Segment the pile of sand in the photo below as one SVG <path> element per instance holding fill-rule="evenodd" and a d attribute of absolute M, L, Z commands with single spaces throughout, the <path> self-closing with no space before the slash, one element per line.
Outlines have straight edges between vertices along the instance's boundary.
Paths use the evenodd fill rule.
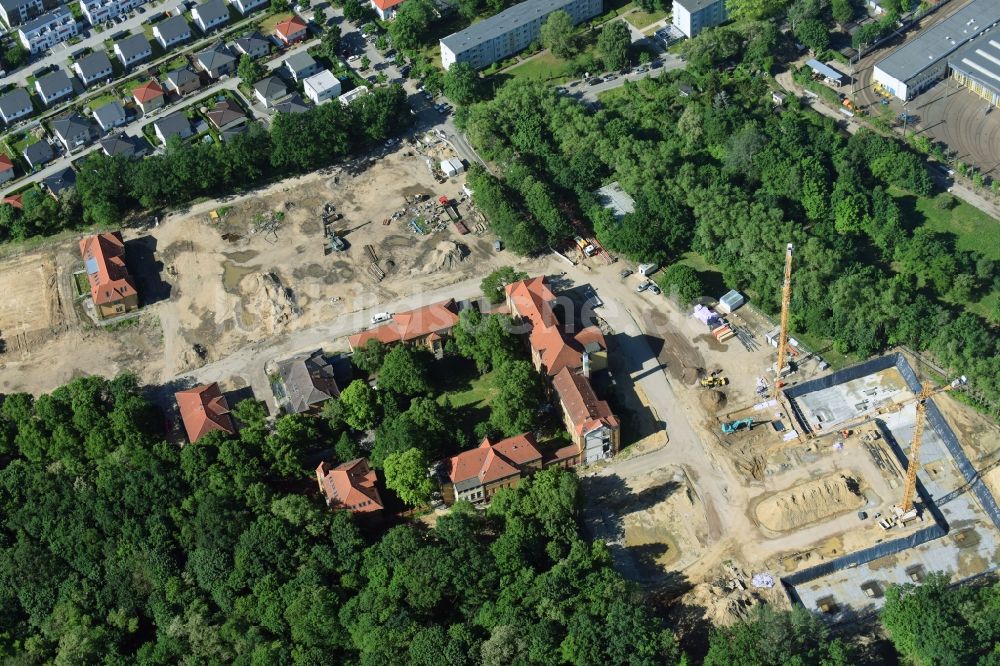
<path fill-rule="evenodd" d="M 865 497 L 857 491 L 857 482 L 849 477 L 842 475 L 834 475 L 822 479 L 818 479 L 777 493 L 761 501 L 755 509 L 756 519 L 763 526 L 773 531 L 784 531 L 794 529 L 863 506 L 866 501 Z"/>
<path fill-rule="evenodd" d="M 424 272 L 446 271 L 451 269 L 465 258 L 469 253 L 468 248 L 454 241 L 446 240 L 437 244 L 425 262 L 424 267 Z"/>
<path fill-rule="evenodd" d="M 706 409 L 715 411 L 723 407 L 726 402 L 726 394 L 717 390 L 708 390 L 702 392 L 700 395 L 700 399 L 703 405 Z"/>
<path fill-rule="evenodd" d="M 268 333 L 275 332 L 301 313 L 291 289 L 284 286 L 274 273 L 256 273 L 244 277 L 240 284 L 242 311 L 240 319 L 244 327 L 263 330 Z"/>

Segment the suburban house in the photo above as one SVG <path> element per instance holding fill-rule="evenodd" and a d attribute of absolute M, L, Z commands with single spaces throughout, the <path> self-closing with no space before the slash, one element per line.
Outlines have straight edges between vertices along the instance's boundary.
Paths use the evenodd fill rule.
<path fill-rule="evenodd" d="M 78 31 L 76 20 L 68 8 L 64 6 L 60 6 L 23 24 L 18 28 L 18 37 L 23 46 L 34 55 L 71 38 L 77 35 Z"/>
<path fill-rule="evenodd" d="M 16 120 L 32 114 L 34 109 L 28 92 L 22 88 L 16 88 L 0 98 L 0 116 L 6 124 L 10 124 Z"/>
<path fill-rule="evenodd" d="M 371 7 L 379 17 L 383 21 L 394 18 L 396 10 L 405 0 L 370 0 Z"/>
<path fill-rule="evenodd" d="M 72 66 L 74 71 L 85 87 L 104 81 L 112 77 L 113 73 L 112 65 L 105 51 L 99 50 L 85 56 L 77 60 Z"/>
<path fill-rule="evenodd" d="M 392 314 L 390 322 L 348 337 L 350 347 L 352 351 L 362 348 L 371 340 L 376 340 L 386 345 L 401 343 L 424 346 L 439 357 L 443 354 L 444 340 L 458 322 L 458 308 L 454 299 L 444 301 L 406 312 Z"/>
<path fill-rule="evenodd" d="M 229 129 L 246 122 L 247 117 L 240 107 L 227 99 L 219 102 L 210 110 L 206 114 L 208 121 L 216 130 L 221 131 Z"/>
<path fill-rule="evenodd" d="M 32 18 L 41 14 L 44 10 L 44 6 L 42 0 L 0 0 L 0 15 L 8 28 L 12 29 L 16 26 L 21 24 Z"/>
<path fill-rule="evenodd" d="M 288 413 L 302 413 L 312 411 L 327 400 L 339 396 L 340 392 L 336 382 L 333 369 L 321 350 L 317 348 L 314 352 L 300 354 L 286 360 L 278 362 L 278 373 L 282 381 L 286 403 L 284 407 Z"/>
<path fill-rule="evenodd" d="M 100 107 L 94 109 L 93 114 L 94 119 L 105 133 L 116 127 L 126 124 L 127 118 L 124 107 L 120 101 L 116 99 Z"/>
<path fill-rule="evenodd" d="M 5 153 L 0 153 L 0 183 L 10 181 L 14 176 L 14 164 L 10 157 Z"/>
<path fill-rule="evenodd" d="M 274 110 L 278 113 L 302 113 L 308 111 L 311 107 L 297 94 L 292 94 L 291 96 L 274 104 Z"/>
<path fill-rule="evenodd" d="M 269 5 L 270 0 L 232 0 L 231 5 L 236 8 L 239 13 L 244 16 L 251 12 Z"/>
<path fill-rule="evenodd" d="M 106 156 L 111 157 L 118 155 L 123 155 L 128 157 L 139 156 L 146 152 L 147 145 L 145 141 L 141 139 L 123 134 L 113 135 L 100 141 L 101 150 Z"/>
<path fill-rule="evenodd" d="M 487 438 L 476 448 L 458 454 L 445 461 L 448 483 L 443 485 L 443 499 L 449 503 L 463 500 L 475 503 L 489 502 L 497 490 L 509 487 L 516 487 L 520 479 L 542 468 L 542 456 L 531 433 L 525 433 L 493 443 Z"/>
<path fill-rule="evenodd" d="M 192 35 L 189 24 L 183 16 L 173 16 L 160 22 L 153 26 L 152 31 L 153 36 L 164 49 L 168 49 L 175 45 L 191 39 Z"/>
<path fill-rule="evenodd" d="M 33 170 L 47 164 L 53 160 L 55 156 L 51 146 L 46 140 L 41 140 L 27 146 L 23 149 L 22 154 L 26 161 Z"/>
<path fill-rule="evenodd" d="M 217 43 L 208 49 L 195 55 L 195 62 L 196 68 L 207 73 L 210 78 L 217 79 L 224 75 L 231 74 L 236 68 L 237 60 L 222 43 Z"/>
<path fill-rule="evenodd" d="M 52 131 L 69 153 L 90 143 L 96 137 L 91 122 L 78 113 L 74 112 L 68 116 L 52 121 L 50 126 Z"/>
<path fill-rule="evenodd" d="M 292 17 L 276 24 L 274 31 L 276 37 L 286 46 L 303 41 L 307 37 L 308 26 L 306 22 L 297 15 L 293 15 Z"/>
<path fill-rule="evenodd" d="M 338 99 L 343 106 L 348 106 L 356 100 L 369 92 L 367 86 L 359 86 L 339 96 Z"/>
<path fill-rule="evenodd" d="M 212 431 L 221 431 L 229 435 L 235 435 L 236 431 L 227 401 L 216 382 L 174 393 L 189 442 L 195 443 L 204 435 Z"/>
<path fill-rule="evenodd" d="M 60 69 L 35 80 L 35 85 L 36 91 L 43 103 L 47 106 L 51 106 L 56 103 L 73 96 L 73 86 L 71 80 L 64 70 Z"/>
<path fill-rule="evenodd" d="M 375 471 L 370 468 L 365 458 L 358 458 L 333 468 L 326 462 L 321 462 L 315 470 L 319 487 L 326 499 L 327 504 L 335 509 L 348 510 L 360 515 L 379 516 L 384 507 L 376 485 L 377 479 Z"/>
<path fill-rule="evenodd" d="M 701 31 L 718 25 L 726 21 L 727 17 L 725 0 L 673 0 L 672 7 L 672 24 L 676 27 L 686 36 L 690 38 L 698 35 Z"/>
<path fill-rule="evenodd" d="M 185 95 L 199 89 L 201 85 L 200 77 L 188 67 L 182 67 L 168 73 L 165 78 L 165 85 L 168 90 L 178 95 Z"/>
<path fill-rule="evenodd" d="M 177 137 L 181 139 L 185 139 L 193 135 L 193 131 L 189 119 L 181 112 L 177 112 L 154 121 L 154 130 L 156 137 L 165 145 L 170 138 Z"/>
<path fill-rule="evenodd" d="M 302 51 L 291 55 L 285 60 L 284 65 L 286 69 L 295 81 L 299 83 L 304 79 L 318 72 L 321 67 L 308 53 Z"/>
<path fill-rule="evenodd" d="M 254 58 L 266 57 L 270 51 L 270 41 L 265 39 L 259 32 L 255 32 L 250 35 L 238 38 L 232 42 L 235 51 L 241 55 L 248 55 Z"/>
<path fill-rule="evenodd" d="M 257 99 L 263 106 L 268 107 L 272 106 L 278 100 L 283 98 L 288 95 L 288 91 L 284 82 L 277 77 L 271 76 L 254 83 L 254 94 Z"/>
<path fill-rule="evenodd" d="M 161 85 L 154 79 L 133 89 L 133 97 L 136 103 L 144 113 L 148 113 L 153 110 L 162 107 L 165 101 L 164 91 Z"/>
<path fill-rule="evenodd" d="M 91 289 L 91 295 L 97 315 L 101 318 L 127 313 L 138 309 L 138 296 L 135 284 L 127 269 L 124 259 L 125 247 L 121 232 L 117 231 L 85 237 L 80 242 L 80 248 Z"/>
<path fill-rule="evenodd" d="M 587 464 L 613 456 L 620 450 L 620 421 L 612 412 L 607 402 L 598 399 L 586 375 L 574 373 L 569 368 L 565 368 L 554 377 L 552 383 L 562 411 L 566 428 L 573 440 L 576 454 L 563 456 L 565 466 L 581 463 Z"/>
<path fill-rule="evenodd" d="M 111 20 L 143 4 L 146 0 L 80 0 L 80 8 L 81 12 L 91 25 L 97 25 Z"/>
<path fill-rule="evenodd" d="M 76 173 L 72 168 L 67 167 L 59 171 L 42 179 L 40 184 L 43 189 L 48 191 L 51 196 L 58 200 L 63 192 L 68 189 L 75 187 Z"/>
<path fill-rule="evenodd" d="M 531 328 L 528 338 L 533 363 L 537 371 L 551 377 L 568 368 L 575 371 L 604 369 L 607 364 L 607 345 L 602 332 L 595 326 L 588 327 L 571 335 L 564 335 L 553 308 L 555 297 L 546 284 L 543 275 L 509 285 L 505 288 L 507 304 L 512 315 L 529 324 Z"/>
<path fill-rule="evenodd" d="M 208 0 L 205 2 L 197 5 L 191 9 L 191 16 L 195 23 L 204 34 L 229 22 L 230 17 L 228 8 L 223 0 Z"/>
<path fill-rule="evenodd" d="M 152 56 L 152 48 L 150 43 L 143 34 L 136 34 L 123 39 L 114 44 L 113 50 L 125 68 L 128 69 L 134 65 L 144 61 Z"/>
<path fill-rule="evenodd" d="M 313 101 L 314 104 L 319 105 L 341 95 L 341 82 L 333 73 L 325 69 L 307 78 L 303 82 L 303 90 L 306 97 Z"/>

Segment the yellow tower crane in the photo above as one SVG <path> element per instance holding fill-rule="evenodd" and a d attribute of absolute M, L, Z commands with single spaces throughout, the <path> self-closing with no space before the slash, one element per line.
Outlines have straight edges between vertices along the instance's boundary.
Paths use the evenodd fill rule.
<path fill-rule="evenodd" d="M 905 522 L 916 516 L 913 505 L 916 489 L 917 472 L 919 467 L 919 456 L 926 417 L 926 402 L 932 396 L 939 393 L 950 391 L 965 385 L 968 381 L 964 375 L 947 385 L 939 387 L 933 387 L 929 382 L 925 382 L 921 392 L 915 397 L 916 403 L 916 415 L 913 436 L 908 454 L 908 464 L 905 485 L 901 503 L 895 511 L 900 521 Z"/>
<path fill-rule="evenodd" d="M 791 282 L 793 247 L 793 243 L 788 243 L 786 247 L 786 256 L 784 274 L 784 280 L 782 290 L 780 327 L 779 333 L 777 362 L 775 368 L 775 379 L 772 397 L 777 397 L 781 384 L 779 380 L 784 374 L 788 340 L 788 327 L 791 293 Z"/>

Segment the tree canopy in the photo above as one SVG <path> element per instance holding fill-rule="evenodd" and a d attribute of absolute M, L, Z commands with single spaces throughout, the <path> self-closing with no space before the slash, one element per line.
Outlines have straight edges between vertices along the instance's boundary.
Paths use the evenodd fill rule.
<path fill-rule="evenodd" d="M 576 53 L 578 46 L 573 21 L 569 14 L 562 10 L 557 10 L 549 15 L 540 28 L 540 37 L 542 44 L 557 56 L 564 58 L 572 57 Z"/>

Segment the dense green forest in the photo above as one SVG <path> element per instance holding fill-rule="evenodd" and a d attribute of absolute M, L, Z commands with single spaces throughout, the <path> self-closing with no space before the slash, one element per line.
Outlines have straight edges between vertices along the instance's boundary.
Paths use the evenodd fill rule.
<path fill-rule="evenodd" d="M 54 234 L 61 230 L 92 224 L 108 227 L 120 226 L 122 219 L 138 211 L 182 205 L 202 196 L 213 196 L 251 187 L 268 180 L 312 171 L 368 150 L 408 126 L 412 120 L 401 86 L 378 87 L 348 107 L 338 104 L 326 104 L 299 114 L 280 113 L 275 116 L 269 132 L 254 123 L 248 131 L 219 144 L 170 142 L 165 152 L 142 159 L 123 156 L 109 157 L 97 151 L 81 163 L 75 189 L 59 202 L 33 188 L 24 196 L 23 211 L 6 204 L 0 206 L 0 241 L 21 240 L 33 236 Z"/>
<path fill-rule="evenodd" d="M 467 176 L 476 201 L 511 250 L 529 255 L 573 236 L 573 226 L 592 228 L 606 248 L 635 261 L 655 261 L 669 268 L 693 252 L 718 275 L 713 282 L 747 292 L 758 307 L 773 315 L 779 308 L 784 247 L 790 241 L 796 245 L 791 330 L 821 345 L 828 339 L 836 351 L 866 357 L 898 344 L 929 351 L 942 365 L 970 377 L 977 395 L 1000 405 L 1000 359 L 995 328 L 1000 312 L 993 312 L 991 323 L 959 306 L 999 288 L 997 263 L 984 254 L 956 249 L 953 235 L 917 226 L 912 202 L 933 192 L 923 158 L 896 140 L 865 130 L 846 137 L 831 120 L 799 107 L 796 99 L 779 111 L 771 104 L 769 84 L 761 72 L 778 46 L 774 31 L 763 30 L 747 40 L 725 38 L 720 28 L 689 43 L 687 69 L 622 87 L 594 109 L 540 84 L 514 80 L 500 88 L 493 99 L 462 108 L 457 118 L 482 156 L 495 165 L 492 173 L 474 166 Z M 635 212 L 618 219 L 599 203 L 594 191 L 615 180 L 635 199 Z M 680 95 L 680 86 L 690 86 L 691 95 Z"/>
<path fill-rule="evenodd" d="M 705 628 L 681 650 L 668 612 L 614 572 L 606 546 L 587 542 L 581 531 L 581 491 L 575 474 L 555 469 L 540 472 L 514 490 L 500 491 L 486 512 L 461 503 L 430 528 L 415 520 L 379 531 L 359 529 L 349 512 L 332 512 L 323 505 L 302 454 L 334 442 L 321 417 L 285 416 L 270 424 L 258 403 L 242 401 L 233 410 L 243 427 L 235 438 L 212 433 L 183 448 L 162 441 L 163 415 L 142 396 L 133 376 L 109 380 L 88 376 L 36 399 L 24 394 L 5 395 L 0 406 L 0 659 L 10 664 L 355 664 L 386 665 L 633 664 L 665 665 L 701 660 L 717 666 L 754 665 L 885 663 L 885 657 L 831 637 L 818 618 L 801 609 L 791 612 L 756 611 L 748 622 L 729 628 Z M 987 664 L 997 656 L 1000 586 L 951 588 L 936 575 L 921 588 L 890 588 L 883 622 L 901 653 L 916 664 Z"/>

